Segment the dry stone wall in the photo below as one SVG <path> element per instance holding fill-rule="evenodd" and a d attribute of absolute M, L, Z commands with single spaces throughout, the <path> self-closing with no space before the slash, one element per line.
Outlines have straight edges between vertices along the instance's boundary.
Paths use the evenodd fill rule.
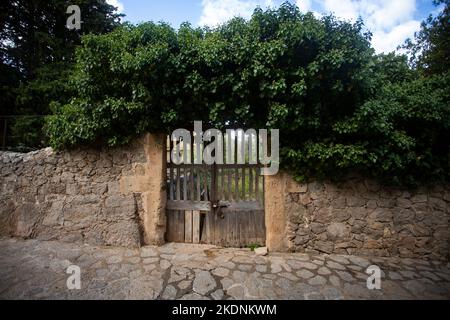
<path fill-rule="evenodd" d="M 1 174 L 0 179 L 0 236 L 14 236 L 47 240 L 60 240 L 70 242 L 82 242 L 91 244 L 136 247 L 146 242 L 151 243 L 152 235 L 146 234 L 145 222 L 147 214 L 143 198 L 147 199 L 150 195 L 146 192 L 146 178 L 152 165 L 149 161 L 147 139 L 143 137 L 126 147 L 100 150 L 89 149 L 61 152 L 56 152 L 49 148 L 25 154 L 5 152 L 0 153 Z M 133 178 L 144 182 L 138 191 L 123 185 L 125 181 L 133 181 Z"/>
<path fill-rule="evenodd" d="M 384 187 L 374 182 L 357 177 L 349 177 L 344 183 L 316 182 L 305 184 L 297 184 L 285 173 L 279 177 L 284 187 L 284 210 L 286 217 L 285 231 L 286 237 L 285 245 L 287 250 L 299 252 L 316 252 L 378 256 L 394 256 L 448 260 L 450 256 L 450 187 L 437 186 L 430 188 L 421 188 L 417 190 L 406 190 Z"/>

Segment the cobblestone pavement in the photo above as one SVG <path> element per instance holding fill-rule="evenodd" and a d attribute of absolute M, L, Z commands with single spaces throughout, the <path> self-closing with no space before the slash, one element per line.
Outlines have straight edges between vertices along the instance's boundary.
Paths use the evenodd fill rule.
<path fill-rule="evenodd" d="M 170 244 L 160 247 L 146 247 L 138 249 L 114 248 L 30 240 L 4 239 L 0 241 L 0 298 L 5 299 L 450 299 L 450 263 L 407 259 L 385 258 L 367 258 L 337 255 L 315 255 L 284 253 L 272 253 L 267 256 L 258 256 L 248 249 L 227 249 L 206 245 Z M 366 285 L 368 275 L 364 272 L 369 265 L 378 265 L 382 271 L 381 290 L 369 290 Z M 67 290 L 66 280 L 70 276 L 65 272 L 70 265 L 78 265 L 81 270 L 81 290 Z"/>

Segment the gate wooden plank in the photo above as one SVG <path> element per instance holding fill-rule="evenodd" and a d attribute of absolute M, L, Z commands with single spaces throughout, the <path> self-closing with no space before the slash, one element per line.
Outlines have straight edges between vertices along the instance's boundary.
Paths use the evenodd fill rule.
<path fill-rule="evenodd" d="M 235 179 L 235 195 L 234 199 L 235 201 L 239 201 L 239 173 L 239 169 L 236 167 L 234 171 Z"/>
<path fill-rule="evenodd" d="M 195 200 L 200 201 L 201 199 L 201 170 L 197 168 L 196 171 L 197 176 L 196 181 L 197 195 L 197 199 Z"/>
<path fill-rule="evenodd" d="M 250 200 L 254 200 L 253 189 L 253 174 L 254 168 L 250 167 L 252 168 L 249 168 L 249 184 L 248 199 Z"/>
<path fill-rule="evenodd" d="M 172 167 L 170 167 L 169 170 L 169 199 L 173 200 L 174 198 L 174 171 Z"/>
<path fill-rule="evenodd" d="M 236 211 L 232 211 L 230 210 L 225 213 L 225 215 L 227 218 L 227 245 L 232 246 L 239 246 L 238 235 L 237 231 L 238 229 L 237 219 L 237 215 Z"/>
<path fill-rule="evenodd" d="M 187 197 L 187 173 L 188 169 L 186 168 L 184 168 L 183 171 L 183 200 L 188 200 Z"/>
<path fill-rule="evenodd" d="M 178 215 L 177 227 L 177 242 L 181 242 L 180 243 L 184 242 L 185 238 L 185 232 L 184 234 L 185 228 L 185 212 L 183 211 L 177 211 Z"/>
<path fill-rule="evenodd" d="M 190 210 L 207 211 L 211 211 L 211 203 L 208 201 L 192 201 L 172 200 L 168 200 L 166 205 L 166 209 L 173 210 Z"/>
<path fill-rule="evenodd" d="M 204 184 L 203 189 L 204 195 L 203 199 L 204 201 L 208 201 L 209 200 L 208 191 L 208 171 L 206 170 L 203 171 Z"/>
<path fill-rule="evenodd" d="M 192 228 L 193 226 L 192 211 L 184 211 L 185 215 L 185 222 L 184 227 L 185 231 L 184 242 L 188 243 L 192 243 L 193 239 Z"/>
<path fill-rule="evenodd" d="M 232 194 L 232 190 L 231 192 L 232 188 L 231 187 L 232 183 L 231 170 L 229 169 L 227 169 L 228 186 L 228 191 L 227 200 L 230 200 L 231 201 L 233 197 Z"/>
<path fill-rule="evenodd" d="M 240 220 L 239 225 L 239 236 L 240 234 L 239 245 L 241 247 L 246 247 L 248 244 L 248 237 L 247 239 L 248 233 L 248 217 L 243 211 L 239 212 L 239 216 Z"/>
<path fill-rule="evenodd" d="M 190 185 L 189 190 L 190 192 L 189 196 L 189 200 L 194 201 L 195 201 L 195 195 L 194 178 L 194 167 L 193 165 L 190 169 Z"/>
<path fill-rule="evenodd" d="M 255 211 L 253 210 L 252 210 L 247 213 L 248 215 L 248 229 L 249 239 L 248 237 L 249 244 L 254 244 L 257 242 L 256 239 L 256 223 L 257 223 L 256 219 L 259 218 L 255 215 Z"/>
<path fill-rule="evenodd" d="M 241 198 L 244 202 L 246 199 L 246 187 L 245 183 L 246 179 L 246 171 L 245 167 L 242 167 L 242 174 L 241 185 L 242 191 L 241 189 L 242 194 Z"/>
<path fill-rule="evenodd" d="M 177 185 L 176 188 L 176 200 L 180 200 L 180 195 L 181 197 L 180 192 L 180 169 L 178 166 L 176 169 L 177 180 L 176 185 Z"/>
<path fill-rule="evenodd" d="M 211 211 L 211 214 L 207 214 L 205 220 L 205 231 L 207 242 L 207 243 L 212 244 L 214 244 L 214 237 L 213 233 L 214 229 L 214 211 Z"/>
<path fill-rule="evenodd" d="M 224 199 L 225 199 L 225 182 L 224 184 L 225 176 L 225 168 L 222 168 L 221 171 L 221 193 L 220 197 Z"/>
<path fill-rule="evenodd" d="M 200 241 L 200 211 L 192 211 L 192 242 L 195 243 L 199 243 Z"/>
<path fill-rule="evenodd" d="M 259 177 L 260 179 L 260 168 L 256 168 L 255 183 L 255 198 L 258 202 L 260 198 Z"/>

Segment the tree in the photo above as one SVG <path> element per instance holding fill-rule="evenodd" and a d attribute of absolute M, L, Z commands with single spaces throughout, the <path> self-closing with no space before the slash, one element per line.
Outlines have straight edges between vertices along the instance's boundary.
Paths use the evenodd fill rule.
<path fill-rule="evenodd" d="M 74 61 L 75 47 L 81 43 L 80 39 L 83 34 L 99 34 L 111 31 L 120 24 L 120 15 L 115 12 L 115 8 L 102 0 L 81 0 L 77 2 L 81 10 L 83 24 L 81 30 L 70 31 L 66 28 L 67 8 L 74 1 L 62 0 L 45 1 L 41 0 L 14 0 L 2 2 L 0 6 L 1 17 L 0 24 L 0 48 L 1 68 L 8 71 L 1 80 L 1 87 L 2 93 L 0 102 L 3 107 L 0 115 L 45 115 L 50 113 L 49 103 L 53 101 L 65 100 L 71 95 L 67 80 Z M 11 128 L 16 139 L 15 143 L 30 147 L 43 146 L 42 118 L 30 117 L 20 117 Z"/>
<path fill-rule="evenodd" d="M 420 31 L 416 33 L 414 41 L 410 40 L 407 41 L 404 47 L 409 50 L 412 65 L 427 74 L 440 74 L 448 72 L 450 65 L 450 0 L 433 0 L 434 4 L 437 6 L 443 4 L 444 6 L 443 10 L 435 17 L 431 15 L 426 19 L 428 20 L 422 22 Z"/>

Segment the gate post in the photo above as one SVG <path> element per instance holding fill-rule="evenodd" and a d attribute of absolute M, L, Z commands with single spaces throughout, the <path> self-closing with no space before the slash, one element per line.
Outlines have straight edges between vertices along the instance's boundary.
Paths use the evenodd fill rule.
<path fill-rule="evenodd" d="M 286 228 L 285 195 L 285 190 L 286 180 L 283 173 L 279 173 L 276 175 L 264 177 L 264 198 L 265 214 L 266 236 L 266 246 L 271 251 L 286 251 L 287 249 L 285 232 Z"/>
<path fill-rule="evenodd" d="M 167 161 L 166 138 L 166 134 L 146 134 L 144 146 L 148 161 L 148 165 L 149 185 L 147 191 L 143 195 L 143 205 L 145 213 L 143 219 L 144 236 L 146 244 L 156 245 L 160 245 L 164 244 L 164 237 L 166 229 L 166 187 Z"/>

